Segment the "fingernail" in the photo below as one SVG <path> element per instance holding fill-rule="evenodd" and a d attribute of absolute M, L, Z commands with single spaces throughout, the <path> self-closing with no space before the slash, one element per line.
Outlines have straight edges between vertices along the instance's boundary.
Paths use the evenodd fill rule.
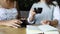
<path fill-rule="evenodd" d="M 23 23 L 22 21 L 21 23 Z"/>
<path fill-rule="evenodd" d="M 16 26 L 15 28 L 17 28 Z"/>

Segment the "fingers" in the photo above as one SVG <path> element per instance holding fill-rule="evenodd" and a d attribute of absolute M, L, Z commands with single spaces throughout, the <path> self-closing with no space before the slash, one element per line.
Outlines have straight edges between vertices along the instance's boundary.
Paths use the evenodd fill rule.
<path fill-rule="evenodd" d="M 21 26 L 17 24 L 21 24 L 22 22 L 18 20 L 9 20 L 11 21 L 7 21 L 7 22 L 3 24 L 6 26 L 8 26 L 16 28 L 21 27 Z"/>
<path fill-rule="evenodd" d="M 16 22 L 20 23 L 24 23 L 22 21 L 19 20 Z"/>
<path fill-rule="evenodd" d="M 31 12 L 33 17 L 34 16 L 35 16 L 36 13 L 35 12 Z"/>
<path fill-rule="evenodd" d="M 13 25 L 12 23 L 13 26 L 20 27 L 20 25 L 14 23 Z"/>
<path fill-rule="evenodd" d="M 13 23 L 8 23 L 5 25 L 11 27 L 16 28 L 20 28 L 21 26 L 17 24 Z"/>
<path fill-rule="evenodd" d="M 50 24 L 50 22 L 46 23 L 49 24 Z"/>
<path fill-rule="evenodd" d="M 45 25 L 48 24 L 49 26 L 50 22 L 51 21 L 45 20 L 40 22 L 43 24 L 41 25 Z"/>
<path fill-rule="evenodd" d="M 21 21 L 16 19 L 11 21 L 11 22 L 18 24 L 24 23 Z"/>
<path fill-rule="evenodd" d="M 17 28 L 19 27 L 17 27 L 12 25 L 9 27 Z"/>
<path fill-rule="evenodd" d="M 18 20 L 13 23 L 19 24 L 22 24 L 23 22 Z"/>

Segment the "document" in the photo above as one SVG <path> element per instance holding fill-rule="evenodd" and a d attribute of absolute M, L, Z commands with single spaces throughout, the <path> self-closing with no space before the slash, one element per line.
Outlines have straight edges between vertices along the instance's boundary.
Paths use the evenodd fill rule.
<path fill-rule="evenodd" d="M 44 32 L 49 31 L 58 31 L 58 29 L 52 26 L 48 25 L 41 25 L 37 27 L 39 28 L 39 29 Z"/>
<path fill-rule="evenodd" d="M 41 32 L 37 26 L 27 25 L 26 32 L 26 34 L 34 34 L 43 33 L 42 30 Z"/>
<path fill-rule="evenodd" d="M 58 29 L 49 25 L 41 25 L 39 26 L 27 25 L 26 32 L 26 34 L 37 34 L 41 33 L 44 34 L 42 33 L 47 34 L 59 34 Z"/>

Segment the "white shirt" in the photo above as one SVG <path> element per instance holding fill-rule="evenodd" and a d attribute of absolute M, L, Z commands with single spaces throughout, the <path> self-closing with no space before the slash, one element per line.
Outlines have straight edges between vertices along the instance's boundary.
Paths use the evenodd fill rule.
<path fill-rule="evenodd" d="M 7 20 L 16 19 L 17 13 L 17 12 L 16 8 L 7 9 L 3 8 L 0 8 L 0 20 Z"/>
<path fill-rule="evenodd" d="M 59 6 L 56 6 L 54 9 L 54 13 L 53 14 L 54 18 L 52 19 L 57 19 L 59 23 L 57 24 L 60 24 L 60 10 Z"/>
<path fill-rule="evenodd" d="M 31 17 L 31 13 L 29 13 L 28 22 L 32 24 L 33 22 L 34 24 L 34 21 L 35 21 L 35 25 L 36 24 L 42 24 L 40 22 L 43 20 L 48 20 L 57 19 L 59 21 L 60 20 L 60 16 L 57 15 L 60 15 L 59 11 L 59 7 L 57 6 L 55 7 L 51 5 L 50 7 L 52 8 L 50 8 L 44 3 L 35 3 L 34 5 L 33 3 L 32 9 L 40 7 L 44 8 L 43 9 L 41 14 L 37 14 L 35 15 L 35 19 L 36 20 L 33 20 L 31 23 L 29 19 Z"/>

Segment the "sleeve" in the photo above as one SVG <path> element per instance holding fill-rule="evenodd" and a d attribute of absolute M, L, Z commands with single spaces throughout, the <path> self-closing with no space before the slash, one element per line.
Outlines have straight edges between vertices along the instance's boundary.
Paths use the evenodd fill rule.
<path fill-rule="evenodd" d="M 58 24 L 60 24 L 60 15 L 59 6 L 55 6 L 57 7 L 54 7 L 54 13 L 53 14 L 54 18 L 52 19 L 57 19 L 58 20 Z"/>
<path fill-rule="evenodd" d="M 0 20 L 6 20 L 6 18 L 5 11 L 2 9 L 0 9 Z"/>
<path fill-rule="evenodd" d="M 30 10 L 29 15 L 27 21 L 31 24 L 35 23 L 34 22 L 34 21 L 35 20 L 31 21 L 28 19 L 30 18 L 32 13 L 31 12 Z M 34 10 L 35 6 L 35 4 L 33 4 L 31 8 L 31 10 Z"/>

